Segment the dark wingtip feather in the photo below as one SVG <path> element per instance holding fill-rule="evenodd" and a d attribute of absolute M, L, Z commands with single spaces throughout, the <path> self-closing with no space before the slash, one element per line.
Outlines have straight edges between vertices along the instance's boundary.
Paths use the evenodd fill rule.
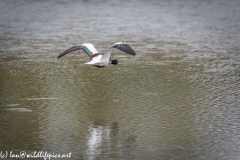
<path fill-rule="evenodd" d="M 71 52 L 82 49 L 82 46 L 74 46 L 70 48 L 65 51 L 58 56 L 58 59 Z"/>
<path fill-rule="evenodd" d="M 131 55 L 135 56 L 136 54 L 132 48 L 127 44 L 125 43 L 120 43 L 122 44 L 117 44 L 113 47 L 116 48 L 122 51 Z"/>

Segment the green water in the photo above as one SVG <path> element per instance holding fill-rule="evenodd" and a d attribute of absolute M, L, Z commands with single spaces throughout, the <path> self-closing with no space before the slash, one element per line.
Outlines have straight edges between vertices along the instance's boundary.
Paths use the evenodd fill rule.
<path fill-rule="evenodd" d="M 1 1 L 0 10 L 0 100 L 0 153 L 11 152 L 18 154 L 23 151 L 29 154 L 35 151 L 45 151 L 49 153 L 66 154 L 71 153 L 71 159 L 177 159 L 238 159 L 240 155 L 240 108 L 240 88 L 239 84 L 240 76 L 239 66 L 240 62 L 239 50 L 240 16 L 239 11 L 240 5 L 238 1 L 157 1 L 68 1 L 11 1 Z M 70 47 L 80 43 L 92 43 L 100 53 L 104 53 L 112 44 L 121 41 L 127 42 L 137 54 L 135 58 L 115 49 L 112 56 L 120 61 L 120 65 L 95 68 L 83 64 L 89 61 L 89 57 L 82 51 L 76 51 L 57 60 L 59 54 Z M 15 159 L 8 155 L 8 159 Z"/>

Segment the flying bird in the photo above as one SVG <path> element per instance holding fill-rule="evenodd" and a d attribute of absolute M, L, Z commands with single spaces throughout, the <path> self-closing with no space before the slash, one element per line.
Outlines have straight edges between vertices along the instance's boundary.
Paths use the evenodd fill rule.
<path fill-rule="evenodd" d="M 103 55 L 99 54 L 98 52 L 93 45 L 94 44 L 88 43 L 84 43 L 80 45 L 74 46 L 68 49 L 59 55 L 58 58 L 60 58 L 69 53 L 77 50 L 81 50 L 81 49 L 90 57 L 91 61 L 84 64 L 86 64 L 91 65 L 97 67 L 102 67 L 106 66 L 110 64 L 114 64 L 114 65 L 118 64 L 118 61 L 115 59 L 112 60 L 111 57 L 111 53 L 113 49 L 118 49 L 122 51 L 131 55 L 135 56 L 136 54 L 132 48 L 126 43 L 120 42 L 114 44 L 109 48 L 107 50 Z"/>

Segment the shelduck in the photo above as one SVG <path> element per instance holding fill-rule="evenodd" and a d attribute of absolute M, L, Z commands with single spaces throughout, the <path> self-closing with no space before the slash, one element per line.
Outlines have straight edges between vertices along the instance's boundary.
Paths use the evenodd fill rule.
<path fill-rule="evenodd" d="M 118 64 L 118 60 L 114 59 L 112 61 L 111 57 L 111 53 L 114 48 L 118 49 L 133 56 L 137 55 L 136 54 L 132 48 L 126 43 L 120 42 L 116 43 L 115 43 L 109 48 L 107 50 L 103 55 L 99 54 L 95 47 L 90 43 L 85 43 L 78 45 L 72 47 L 68 49 L 59 55 L 58 58 L 60 58 L 69 53 L 77 50 L 81 50 L 81 49 L 90 57 L 91 61 L 86 63 L 84 63 L 95 67 L 102 67 L 106 66 L 110 64 L 114 64 L 114 65 Z"/>

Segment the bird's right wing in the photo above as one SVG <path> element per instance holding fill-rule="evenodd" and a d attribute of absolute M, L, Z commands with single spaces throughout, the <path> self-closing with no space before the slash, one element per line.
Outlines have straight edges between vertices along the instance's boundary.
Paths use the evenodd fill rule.
<path fill-rule="evenodd" d="M 131 55 L 135 56 L 136 54 L 132 48 L 126 43 L 120 42 L 113 44 L 104 54 L 102 57 L 102 61 L 104 59 L 109 59 L 109 58 L 111 55 L 112 50 L 114 49 L 118 49 L 122 51 Z"/>
<path fill-rule="evenodd" d="M 98 52 L 92 44 L 81 44 L 83 45 L 74 46 L 68 49 L 59 55 L 58 58 L 60 58 L 69 53 L 77 50 L 81 50 L 82 49 L 92 60 L 92 57 L 93 55 L 98 53 Z"/>

